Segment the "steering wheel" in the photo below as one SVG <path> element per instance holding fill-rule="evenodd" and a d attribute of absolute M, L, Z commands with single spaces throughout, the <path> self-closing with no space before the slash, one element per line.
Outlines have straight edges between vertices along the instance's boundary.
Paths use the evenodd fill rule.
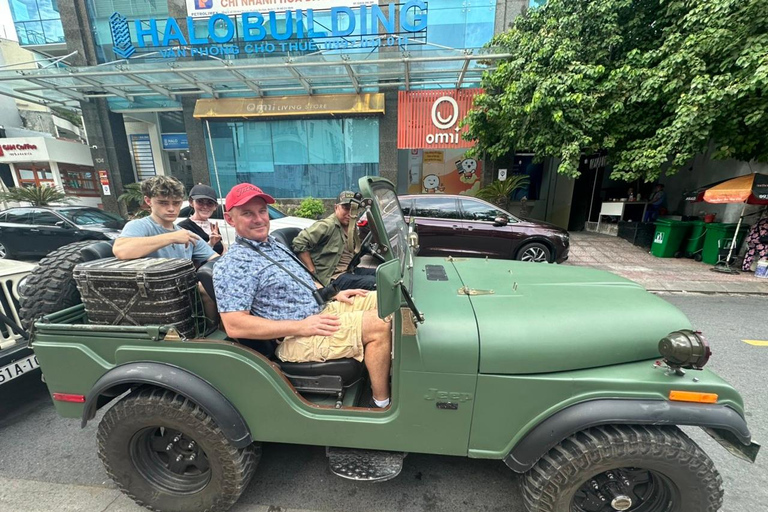
<path fill-rule="evenodd" d="M 352 258 L 347 268 L 347 272 L 353 272 L 354 270 L 359 264 L 363 256 L 370 254 L 381 263 L 387 260 L 372 248 L 373 238 L 373 231 L 369 231 L 369 232 L 361 243 L 361 248 Z"/>

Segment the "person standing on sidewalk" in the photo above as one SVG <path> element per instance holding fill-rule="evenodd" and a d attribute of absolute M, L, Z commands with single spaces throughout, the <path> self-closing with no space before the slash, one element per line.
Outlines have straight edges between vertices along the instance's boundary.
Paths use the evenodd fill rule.
<path fill-rule="evenodd" d="M 348 241 L 348 231 L 351 220 L 350 211 L 354 193 L 350 191 L 342 191 L 334 208 L 334 213 L 300 232 L 293 241 L 293 250 L 310 271 L 316 274 L 324 286 L 332 283 L 341 290 L 352 289 L 375 290 L 375 269 L 365 268 L 357 268 L 351 273 L 347 269 L 354 256 L 360 249 L 361 244 L 357 230 L 353 229 L 353 239 Z"/>

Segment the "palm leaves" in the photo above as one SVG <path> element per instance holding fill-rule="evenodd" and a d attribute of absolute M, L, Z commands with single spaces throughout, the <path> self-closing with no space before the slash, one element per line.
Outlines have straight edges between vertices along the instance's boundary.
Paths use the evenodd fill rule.
<path fill-rule="evenodd" d="M 476 197 L 483 199 L 499 206 L 507 211 L 512 193 L 518 190 L 527 187 L 529 183 L 529 176 L 520 174 L 514 174 L 509 176 L 503 181 L 497 180 L 477 192 Z"/>
<path fill-rule="evenodd" d="M 46 206 L 55 203 L 68 203 L 72 202 L 74 198 L 67 196 L 64 191 L 55 187 L 39 186 L 33 187 L 15 187 L 11 188 L 6 192 L 0 192 L 0 201 L 7 202 L 11 201 L 31 203 L 32 206 Z"/>
<path fill-rule="evenodd" d="M 149 214 L 145 206 L 144 195 L 141 190 L 140 183 L 131 183 L 123 185 L 124 192 L 118 197 L 118 201 L 123 201 L 131 214 L 135 218 L 143 217 Z"/>

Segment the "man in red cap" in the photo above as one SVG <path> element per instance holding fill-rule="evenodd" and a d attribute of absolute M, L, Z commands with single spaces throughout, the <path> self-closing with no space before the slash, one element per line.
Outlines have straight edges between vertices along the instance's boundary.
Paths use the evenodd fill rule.
<path fill-rule="evenodd" d="M 386 408 L 389 404 L 389 379 L 391 344 L 391 323 L 378 317 L 375 292 L 357 289 L 340 291 L 331 302 L 321 304 L 317 290 L 323 288 L 291 251 L 269 235 L 269 215 L 267 206 L 275 200 L 255 185 L 244 183 L 233 188 L 226 197 L 225 220 L 236 230 L 236 241 L 214 266 L 214 287 L 222 323 L 228 335 L 233 338 L 268 340 L 282 339 L 276 350 L 277 357 L 286 362 L 317 362 L 351 357 L 365 363 L 371 380 L 372 396 L 371 406 Z"/>

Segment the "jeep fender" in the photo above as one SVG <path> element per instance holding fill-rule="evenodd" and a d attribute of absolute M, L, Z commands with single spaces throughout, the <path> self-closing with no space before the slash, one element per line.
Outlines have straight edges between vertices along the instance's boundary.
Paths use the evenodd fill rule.
<path fill-rule="evenodd" d="M 206 381 L 187 371 L 172 365 L 146 362 L 148 363 L 131 363 L 117 366 L 99 378 L 87 396 L 84 406 L 81 427 L 85 427 L 87 421 L 94 418 L 97 409 L 113 398 L 115 394 L 107 394 L 106 400 L 100 399 L 110 390 L 116 388 L 121 391 L 137 385 L 150 385 L 170 390 L 194 402 L 213 418 L 229 441 L 237 448 L 242 448 L 252 443 L 252 439 L 248 426 L 236 408 L 219 391 Z"/>
<path fill-rule="evenodd" d="M 575 404 L 554 414 L 537 425 L 522 438 L 503 460 L 512 471 L 522 473 L 532 468 L 540 458 L 556 445 L 574 433 L 596 426 L 613 424 L 666 426 L 673 425 L 700 426 L 730 451 L 740 457 L 754 461 L 759 446 L 751 442 L 751 435 L 743 417 L 732 408 L 722 405 L 711 405 L 648 400 L 624 400 L 602 399 Z"/>

